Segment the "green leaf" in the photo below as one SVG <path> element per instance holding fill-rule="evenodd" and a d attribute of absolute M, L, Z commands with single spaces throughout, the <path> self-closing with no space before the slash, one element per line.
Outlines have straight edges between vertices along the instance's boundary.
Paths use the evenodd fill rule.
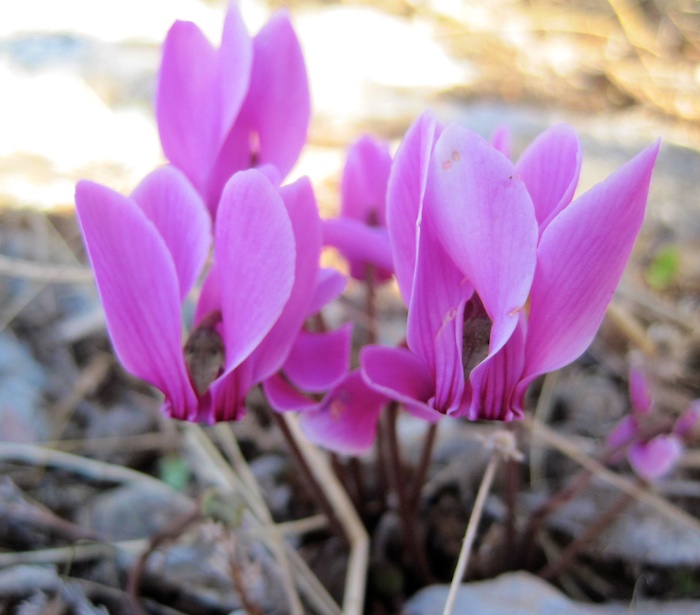
<path fill-rule="evenodd" d="M 159 475 L 161 480 L 177 491 L 183 491 L 187 485 L 191 477 L 190 469 L 183 459 L 174 455 L 170 455 L 160 459 L 159 464 Z"/>
<path fill-rule="evenodd" d="M 663 290 L 669 287 L 675 280 L 679 272 L 680 260 L 680 254 L 675 246 L 667 246 L 656 253 L 646 273 L 646 280 L 649 286 L 657 290 Z"/>

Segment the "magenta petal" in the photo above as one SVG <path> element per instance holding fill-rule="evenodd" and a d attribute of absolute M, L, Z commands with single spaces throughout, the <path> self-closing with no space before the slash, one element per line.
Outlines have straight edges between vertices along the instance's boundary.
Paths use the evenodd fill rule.
<path fill-rule="evenodd" d="M 692 401 L 683 413 L 679 416 L 674 425 L 673 432 L 680 437 L 686 439 L 691 439 L 700 419 L 700 399 Z"/>
<path fill-rule="evenodd" d="M 387 224 L 394 260 L 394 269 L 401 294 L 406 305 L 410 305 L 417 250 L 418 226 L 426 188 L 431 153 L 440 129 L 432 113 L 426 111 L 410 128 L 395 156 L 390 176 L 387 193 Z"/>
<path fill-rule="evenodd" d="M 526 371 L 530 379 L 568 364 L 582 354 L 594 337 L 628 260 L 643 218 L 652 171 L 659 147 L 658 143 L 649 147 L 602 182 L 575 200 L 554 219 L 543 233 L 538 250 L 537 265 L 531 296 L 526 357 Z"/>
<path fill-rule="evenodd" d="M 365 264 L 371 264 L 386 272 L 393 271 L 392 253 L 388 235 L 386 229 L 378 227 L 370 227 L 356 220 L 347 218 L 339 218 L 335 219 L 323 220 L 323 244 L 337 248 L 350 263 L 353 276 L 360 279 L 364 277 Z"/>
<path fill-rule="evenodd" d="M 319 272 L 315 291 L 308 311 L 307 316 L 311 316 L 321 311 L 322 308 L 342 294 L 347 284 L 347 277 L 335 269 L 327 268 L 321 268 Z"/>
<path fill-rule="evenodd" d="M 502 153 L 506 158 L 511 159 L 511 134 L 509 128 L 506 126 L 499 126 L 493 133 L 490 140 L 493 147 Z"/>
<path fill-rule="evenodd" d="M 357 455 L 367 451 L 374 443 L 379 415 L 387 400 L 384 396 L 373 390 L 365 384 L 359 370 L 355 370 L 333 388 L 318 407 L 302 413 L 300 417 L 300 426 L 309 440 L 327 448 L 343 454 Z"/>
<path fill-rule="evenodd" d="M 172 404 L 172 413 L 176 418 L 185 419 L 196 409 L 197 403 L 185 366 L 181 343 L 182 327 L 181 321 L 180 288 L 175 268 L 169 250 L 154 226 L 133 201 L 97 184 L 81 181 L 76 188 L 76 203 L 79 220 L 105 312 L 109 334 L 116 353 L 120 361 L 128 371 L 159 388 Z"/>
<path fill-rule="evenodd" d="M 349 371 L 352 324 L 348 323 L 338 329 L 324 333 L 310 333 L 302 330 L 297 337 L 284 365 L 284 372 L 291 382 L 300 389 L 310 392 L 325 392 Z"/>
<path fill-rule="evenodd" d="M 379 346 L 367 346 L 362 349 L 360 356 L 362 373 L 365 380 L 369 386 L 386 396 L 403 404 L 409 412 L 419 417 L 434 422 L 444 415 L 432 408 L 429 404 L 434 395 L 434 382 L 429 370 L 423 361 L 407 349 L 399 348 L 390 348 Z"/>
<path fill-rule="evenodd" d="M 651 410 L 652 400 L 648 381 L 642 367 L 634 363 L 630 366 L 629 377 L 629 391 L 631 404 L 634 411 L 639 414 L 648 414 Z"/>
<path fill-rule="evenodd" d="M 518 321 L 518 312 L 526 303 L 535 266 L 538 231 L 532 203 L 523 183 L 517 179 L 514 167 L 502 154 L 481 137 L 457 125 L 450 125 L 443 132 L 436 144 L 431 165 L 429 190 L 424 217 L 430 215 L 435 221 L 437 232 L 447 251 L 475 289 L 493 323 L 490 342 L 490 354 L 497 352 L 512 333 Z"/>
<path fill-rule="evenodd" d="M 471 420 L 488 420 L 509 421 L 523 418 L 523 398 L 516 394 L 516 388 L 522 376 L 525 358 L 526 323 L 523 314 L 514 332 L 501 350 L 478 365 L 471 373 L 469 383 L 470 389 L 470 402 L 466 415 Z M 461 411 L 454 414 L 461 416 Z"/>
<path fill-rule="evenodd" d="M 226 185 L 218 211 L 215 233 L 215 258 L 220 278 L 221 308 L 223 319 L 223 335 L 226 352 L 226 372 L 230 371 L 251 354 L 278 319 L 292 291 L 296 253 L 293 230 L 284 203 L 276 190 L 263 175 L 254 170 L 237 173 Z"/>
<path fill-rule="evenodd" d="M 416 267 L 408 319 L 407 338 L 409 348 L 423 360 L 434 377 L 434 407 L 443 414 L 457 409 L 461 401 L 465 379 L 462 357 L 462 334 L 465 302 L 472 296 L 473 290 L 432 232 L 431 220 L 423 220 L 416 263 Z"/>
<path fill-rule="evenodd" d="M 660 435 L 646 442 L 633 444 L 628 451 L 628 457 L 630 464 L 637 475 L 646 480 L 651 481 L 655 480 L 670 472 L 681 457 L 683 451 L 683 447 L 679 439 L 674 435 Z"/>
<path fill-rule="evenodd" d="M 248 362 L 244 362 L 238 367 L 232 371 L 226 373 L 211 384 L 208 394 L 210 398 L 210 406 L 205 408 L 200 407 L 200 413 L 196 421 L 212 424 L 217 422 L 242 420 L 246 413 L 246 398 L 251 388 L 254 384 L 251 367 Z"/>
<path fill-rule="evenodd" d="M 216 50 L 194 24 L 187 22 L 176 22 L 169 32 L 164 44 L 156 95 L 156 114 L 161 141 L 165 154 L 170 161 L 185 172 L 201 193 L 206 193 L 206 183 L 210 169 L 240 109 L 247 90 L 252 58 L 252 45 L 236 5 L 232 2 L 227 13 L 220 50 Z"/>
<path fill-rule="evenodd" d="M 308 314 L 310 304 L 316 289 L 321 249 L 321 223 L 313 191 L 309 179 L 304 177 L 296 182 L 281 189 L 280 193 L 292 226 L 296 250 L 293 279 L 294 283 L 289 298 L 276 322 L 254 353 L 251 359 L 254 363 L 254 378 L 256 382 L 263 380 L 281 368 Z"/>
<path fill-rule="evenodd" d="M 199 195 L 183 174 L 174 167 L 166 166 L 151 173 L 143 180 L 132 194 L 132 198 L 141 208 L 154 225 L 165 242 L 170 252 L 178 274 L 181 302 L 188 295 L 204 265 L 207 258 L 211 241 L 211 221 L 207 210 Z"/>
<path fill-rule="evenodd" d="M 310 410 L 319 406 L 319 402 L 312 399 L 301 393 L 281 375 L 276 374 L 263 381 L 263 389 L 266 397 L 271 406 L 276 412 L 299 411 L 305 411 Z"/>
<path fill-rule="evenodd" d="M 570 125 L 561 124 L 551 128 L 537 137 L 523 153 L 516 164 L 517 171 L 527 187 L 535 207 L 535 212 L 541 233 L 555 216 L 571 202 L 578 182 L 582 160 L 580 143 L 576 133 Z"/>
<path fill-rule="evenodd" d="M 373 226 L 386 226 L 386 197 L 388 180 L 392 161 L 388 145 L 369 136 L 363 136 L 349 148 L 341 182 L 341 217 L 349 217 Z"/>
<path fill-rule="evenodd" d="M 295 164 L 306 139 L 310 116 L 310 95 L 304 59 L 299 42 L 286 12 L 280 12 L 273 16 L 253 39 L 253 65 L 249 90 L 241 112 L 241 118 L 259 138 L 259 164 L 273 164 L 278 168 L 282 176 L 286 176 Z"/>

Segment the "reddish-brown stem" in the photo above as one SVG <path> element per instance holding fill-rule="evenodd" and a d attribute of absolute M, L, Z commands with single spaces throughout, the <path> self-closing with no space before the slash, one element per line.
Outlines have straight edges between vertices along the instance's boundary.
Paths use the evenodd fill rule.
<path fill-rule="evenodd" d="M 421 454 L 416 471 L 412 492 L 410 498 L 410 505 L 413 510 L 417 510 L 420 500 L 421 492 L 424 485 L 436 438 L 438 423 L 430 423 L 425 434 Z"/>
<path fill-rule="evenodd" d="M 403 466 L 397 437 L 396 426 L 398 407 L 396 403 L 392 401 L 385 412 L 386 436 L 390 461 L 389 466 L 393 490 L 397 499 L 398 512 L 402 522 L 405 547 L 404 554 L 410 556 L 405 558 L 410 566 L 428 582 L 431 577 L 417 522 L 417 516 L 414 508 L 409 500 Z"/>
<path fill-rule="evenodd" d="M 347 543 L 347 538 L 331 505 L 322 487 L 309 467 L 304 456 L 301 452 L 297 443 L 284 419 L 272 410 L 271 414 L 281 432 L 298 467 L 302 473 L 314 498 L 328 520 L 328 522 L 334 534 L 344 542 Z"/>

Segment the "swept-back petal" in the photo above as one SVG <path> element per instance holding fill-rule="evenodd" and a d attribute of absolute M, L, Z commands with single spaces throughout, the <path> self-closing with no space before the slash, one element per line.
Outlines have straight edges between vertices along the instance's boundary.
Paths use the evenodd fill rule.
<path fill-rule="evenodd" d="M 254 170 L 237 173 L 226 185 L 218 211 L 215 233 L 215 258 L 219 276 L 226 359 L 226 372 L 230 372 L 251 354 L 278 319 L 292 291 L 296 253 L 294 234 L 288 213 L 278 192 L 262 174 Z"/>
<path fill-rule="evenodd" d="M 221 48 L 216 50 L 196 26 L 189 22 L 176 22 L 169 31 L 164 44 L 156 91 L 156 115 L 162 146 L 166 157 L 186 174 L 202 194 L 206 194 L 206 182 L 212 165 L 242 105 L 248 86 L 252 57 L 252 46 L 236 4 L 231 2 L 224 26 Z"/>
<path fill-rule="evenodd" d="M 276 412 L 301 411 L 306 411 L 318 407 L 319 402 L 303 394 L 283 377 L 279 373 L 272 376 L 264 380 L 262 384 L 265 397 Z"/>
<path fill-rule="evenodd" d="M 494 148 L 501 152 L 506 158 L 511 159 L 511 135 L 510 130 L 506 125 L 501 125 L 496 128 L 492 134 L 490 141 Z"/>
<path fill-rule="evenodd" d="M 462 339 L 464 308 L 466 301 L 473 295 L 473 288 L 467 281 L 435 236 L 432 227 L 432 220 L 424 219 L 421 226 L 414 281 L 408 318 L 407 339 L 409 348 L 425 362 L 434 379 L 434 407 L 444 414 L 459 407 L 464 388 L 465 372 L 462 362 Z"/>
<path fill-rule="evenodd" d="M 375 439 L 378 419 L 381 411 L 387 402 L 387 398 L 369 387 L 363 380 L 359 370 L 355 370 L 334 387 L 319 406 L 302 413 L 300 417 L 300 427 L 310 440 L 326 448 L 345 454 L 357 455 L 367 451 L 372 445 Z"/>
<path fill-rule="evenodd" d="M 242 420 L 246 413 L 246 398 L 251 388 L 254 384 L 251 367 L 248 361 L 245 361 L 235 369 L 225 374 L 212 383 L 208 393 L 210 397 L 208 406 L 200 405 L 200 412 L 197 421 L 212 424 L 217 422 Z"/>
<path fill-rule="evenodd" d="M 193 286 L 206 261 L 211 241 L 211 222 L 207 209 L 198 193 L 183 174 L 174 167 L 166 166 L 151 173 L 141 182 L 131 196 L 155 226 L 170 251 L 179 278 L 180 299 L 184 300 Z"/>
<path fill-rule="evenodd" d="M 418 228 L 426 187 L 431 154 L 440 129 L 436 119 L 431 112 L 426 112 L 411 126 L 395 156 L 390 175 L 387 192 L 387 224 L 394 263 L 394 269 L 401 294 L 406 305 L 410 305 L 417 249 Z"/>
<path fill-rule="evenodd" d="M 348 323 L 337 329 L 323 333 L 313 333 L 301 331 L 297 337 L 284 365 L 284 372 L 293 384 L 304 391 L 313 392 L 325 392 L 335 383 L 348 373 L 350 365 L 350 353 L 352 329 L 352 323 Z"/>
<path fill-rule="evenodd" d="M 643 219 L 652 171 L 659 148 L 658 143 L 649 147 L 569 205 L 545 229 L 538 248 L 537 267 L 532 288 L 526 350 L 526 378 L 528 382 L 538 375 L 560 368 L 580 356 L 591 342 L 599 326 L 628 260 Z"/>
<path fill-rule="evenodd" d="M 318 276 L 321 247 L 321 223 L 316 202 L 310 182 L 305 176 L 292 184 L 284 187 L 278 192 L 281 196 L 292 227 L 296 249 L 293 277 L 294 282 L 289 297 L 278 319 L 250 358 L 254 364 L 254 378 L 256 382 L 263 380 L 281 368 L 308 314 L 310 304 L 315 292 Z"/>
<path fill-rule="evenodd" d="M 571 202 L 579 179 L 582 158 L 580 142 L 573 128 L 566 124 L 559 124 L 549 129 L 537 137 L 522 154 L 516 165 L 517 172 L 526 185 L 535 207 L 535 212 L 541 233 L 556 215 Z"/>
<path fill-rule="evenodd" d="M 329 268 L 323 268 L 319 270 L 317 282 L 313 297 L 307 313 L 307 317 L 311 316 L 319 312 L 325 306 L 340 295 L 344 290 L 347 284 L 347 277 L 335 269 Z"/>
<path fill-rule="evenodd" d="M 490 341 L 490 354 L 497 352 L 512 333 L 518 321 L 518 312 L 525 305 L 534 273 L 538 232 L 532 202 L 523 183 L 517 177 L 513 165 L 498 151 L 480 136 L 458 125 L 449 125 L 443 132 L 436 144 L 431 165 L 425 216 L 431 216 L 435 221 L 437 233 L 447 251 L 475 289 L 493 323 Z"/>
<path fill-rule="evenodd" d="M 182 352 L 180 291 L 176 270 L 166 244 L 153 225 L 133 201 L 97 184 L 81 180 L 76 189 L 77 213 L 105 312 L 108 330 L 116 353 L 120 361 L 128 371 L 159 388 L 171 402 L 173 415 L 180 419 L 186 419 L 198 404 L 188 377 Z"/>
<path fill-rule="evenodd" d="M 352 218 L 373 226 L 386 226 L 386 197 L 388 180 L 392 161 L 388 145 L 365 134 L 349 148 L 341 182 L 341 216 Z"/>
<path fill-rule="evenodd" d="M 383 272 L 392 272 L 394 266 L 391 247 L 386 229 L 379 227 L 370 227 L 356 220 L 348 218 L 323 219 L 323 243 L 328 246 L 332 246 L 338 249 L 349 262 L 352 276 L 361 280 L 364 276 L 365 264 L 371 264 L 377 267 Z"/>
<path fill-rule="evenodd" d="M 425 363 L 408 349 L 400 348 L 391 348 L 372 345 L 363 347 L 360 355 L 361 369 L 364 379 L 370 387 L 389 398 L 404 404 L 407 410 L 416 416 L 434 422 L 444 415 L 436 410 L 428 403 L 433 399 L 435 388 L 432 376 Z"/>
<path fill-rule="evenodd" d="M 636 443 L 629 447 L 628 456 L 630 464 L 637 475 L 648 481 L 652 481 L 660 478 L 671 471 L 681 456 L 684 448 L 676 435 L 660 435 L 646 442 Z"/>

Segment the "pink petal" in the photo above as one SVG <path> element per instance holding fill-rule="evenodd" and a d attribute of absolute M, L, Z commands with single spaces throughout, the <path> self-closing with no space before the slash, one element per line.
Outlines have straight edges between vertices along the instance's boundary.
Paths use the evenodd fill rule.
<path fill-rule="evenodd" d="M 537 267 L 532 287 L 526 357 L 526 371 L 530 380 L 540 374 L 560 368 L 580 356 L 591 342 L 600 324 L 627 262 L 643 219 L 651 175 L 659 147 L 658 143 L 649 147 L 602 182 L 578 198 L 555 218 L 544 231 L 538 248 Z"/>
<path fill-rule="evenodd" d="M 430 372 L 423 361 L 409 350 L 401 348 L 390 348 L 379 346 L 366 346 L 361 351 L 360 358 L 363 377 L 370 387 L 389 398 L 404 404 L 407 410 L 418 417 L 434 422 L 444 415 L 436 410 L 429 404 L 434 395 L 435 386 Z"/>
<path fill-rule="evenodd" d="M 252 46 L 236 4 L 232 2 L 227 13 L 220 50 L 215 50 L 197 27 L 190 22 L 176 22 L 169 32 L 164 45 L 156 92 L 156 114 L 161 141 L 165 154 L 170 161 L 184 171 L 200 192 L 206 195 L 206 184 L 211 167 L 240 109 L 247 90 L 252 58 Z"/>
<path fill-rule="evenodd" d="M 321 249 L 321 223 L 316 202 L 310 182 L 305 176 L 293 184 L 283 187 L 280 191 L 294 234 L 294 242 L 297 247 L 294 264 L 293 284 L 289 298 L 276 322 L 250 358 L 255 364 L 254 381 L 260 382 L 281 368 L 308 314 L 310 304 L 316 289 Z"/>
<path fill-rule="evenodd" d="M 523 418 L 523 398 L 516 396 L 516 388 L 522 376 L 525 358 L 525 338 L 526 324 L 525 317 L 521 314 L 519 324 L 505 345 L 495 354 L 473 369 L 469 378 L 470 390 L 468 394 L 469 403 L 466 409 L 466 417 L 471 420 L 488 420 L 509 421 Z M 465 408 L 453 414 L 461 416 Z"/>
<path fill-rule="evenodd" d="M 222 309 L 221 296 L 221 285 L 219 277 L 218 267 L 215 262 L 209 270 L 202 286 L 196 308 L 194 320 L 194 324 L 197 325 L 207 316 L 212 312 L 219 311 Z"/>
<path fill-rule="evenodd" d="M 387 195 L 387 224 L 394 260 L 394 269 L 401 294 L 406 305 L 410 305 L 417 249 L 418 228 L 427 182 L 430 158 L 434 144 L 439 134 L 440 128 L 432 112 L 425 112 L 410 128 L 395 156 L 389 180 Z"/>
<path fill-rule="evenodd" d="M 350 354 L 352 330 L 352 323 L 348 323 L 338 329 L 324 333 L 310 333 L 302 330 L 297 337 L 284 365 L 284 373 L 294 385 L 307 392 L 325 392 L 335 383 L 348 373 L 350 365 Z"/>
<path fill-rule="evenodd" d="M 635 416 L 627 416 L 619 422 L 608 436 L 606 442 L 606 447 L 611 450 L 620 449 L 628 445 L 639 436 L 640 430 L 639 424 Z"/>
<path fill-rule="evenodd" d="M 429 215 L 434 218 L 438 234 L 447 251 L 475 289 L 493 323 L 490 341 L 490 355 L 495 354 L 511 335 L 518 321 L 518 313 L 526 303 L 535 267 L 537 239 L 537 227 L 532 203 L 523 183 L 517 179 L 515 169 L 507 159 L 480 136 L 456 125 L 450 125 L 443 132 L 436 144 L 431 164 L 429 192 L 424 217 Z"/>
<path fill-rule="evenodd" d="M 629 377 L 629 393 L 633 411 L 639 414 L 649 414 L 651 410 L 652 401 L 649 384 L 646 375 L 640 365 L 634 363 L 630 366 Z"/>
<path fill-rule="evenodd" d="M 393 270 L 392 253 L 388 235 L 386 229 L 378 227 L 370 227 L 356 220 L 347 218 L 338 218 L 336 219 L 323 220 L 323 243 L 328 246 L 332 246 L 338 249 L 349 262 L 351 267 L 351 275 L 357 279 L 363 279 L 366 265 L 371 264 L 379 268 L 384 277 Z"/>
<path fill-rule="evenodd" d="M 686 439 L 691 439 L 700 419 L 700 398 L 691 402 L 684 412 L 679 416 L 674 425 L 673 432 L 680 437 Z"/>
<path fill-rule="evenodd" d="M 509 128 L 506 126 L 499 126 L 493 133 L 490 140 L 493 147 L 502 153 L 506 158 L 511 159 L 511 134 Z"/>
<path fill-rule="evenodd" d="M 321 311 L 322 308 L 335 299 L 343 292 L 347 284 L 347 277 L 334 269 L 328 268 L 323 268 L 319 270 L 316 288 L 307 314 L 307 318 Z"/>
<path fill-rule="evenodd" d="M 211 240 L 211 221 L 207 210 L 199 195 L 183 174 L 174 167 L 166 166 L 151 173 L 143 180 L 132 194 L 132 198 L 141 208 L 154 225 L 168 247 L 178 274 L 181 301 L 183 301 L 193 286 L 207 259 Z"/>
<path fill-rule="evenodd" d="M 408 319 L 407 339 L 409 348 L 424 361 L 434 379 L 434 407 L 442 413 L 448 413 L 459 406 L 464 388 L 465 372 L 462 362 L 462 339 L 464 308 L 466 301 L 473 295 L 473 288 L 464 281 L 464 276 L 447 254 L 432 232 L 431 220 L 424 220 L 420 231 L 419 250 L 416 259 L 416 267 Z"/>
<path fill-rule="evenodd" d="M 658 479 L 672 470 L 682 455 L 683 447 L 679 439 L 673 435 L 660 435 L 647 442 L 633 444 L 628 451 L 628 457 L 630 464 L 637 475 L 646 480 L 651 481 Z"/>
<path fill-rule="evenodd" d="M 540 227 L 540 234 L 557 214 L 571 202 L 578 182 L 582 160 L 580 143 L 576 133 L 570 125 L 561 124 L 551 128 L 537 137 L 523 153 L 517 163 L 516 169 L 527 188 L 534 204 L 536 216 Z"/>
<path fill-rule="evenodd" d="M 251 388 L 254 384 L 251 366 L 247 360 L 232 371 L 226 373 L 212 383 L 209 390 L 210 400 L 209 407 L 200 406 L 200 411 L 197 421 L 211 424 L 226 421 L 237 421 L 243 419 L 246 413 L 246 398 Z"/>
<path fill-rule="evenodd" d="M 80 225 L 95 275 L 107 322 L 107 326 L 116 354 L 126 370 L 160 389 L 170 401 L 175 418 L 186 419 L 196 410 L 197 402 L 185 365 L 181 342 L 180 290 L 176 270 L 168 248 L 154 226 L 133 201 L 97 184 L 81 181 L 76 188 L 76 204 Z"/>
<path fill-rule="evenodd" d="M 234 172 L 264 164 L 275 165 L 282 176 L 286 176 L 294 165 L 306 140 L 310 116 L 310 98 L 306 72 L 302 52 L 288 17 L 285 13 L 277 13 L 253 39 L 253 62 L 248 92 L 240 112 L 223 145 L 212 173 L 208 196 L 210 204 L 216 202 L 224 184 Z"/>
<path fill-rule="evenodd" d="M 341 183 L 341 217 L 348 217 L 372 226 L 386 226 L 386 197 L 388 180 L 392 161 L 390 152 L 387 144 L 366 135 L 362 137 L 349 148 Z"/>
<path fill-rule="evenodd" d="M 215 260 L 219 271 L 224 344 L 226 349 L 226 372 L 230 372 L 251 354 L 278 319 L 292 291 L 296 253 L 293 229 L 284 203 L 276 190 L 263 175 L 254 170 L 237 173 L 227 184 L 219 207 L 215 232 Z"/>
<path fill-rule="evenodd" d="M 277 412 L 298 411 L 307 411 L 318 407 L 320 402 L 314 400 L 303 394 L 278 373 L 263 381 L 263 389 L 266 397 L 272 408 Z"/>
<path fill-rule="evenodd" d="M 376 434 L 377 424 L 380 412 L 387 402 L 386 397 L 369 388 L 363 380 L 359 370 L 355 370 L 333 388 L 319 407 L 303 412 L 300 416 L 300 426 L 309 440 L 327 448 L 343 454 L 356 455 L 366 452 L 373 444 Z"/>

